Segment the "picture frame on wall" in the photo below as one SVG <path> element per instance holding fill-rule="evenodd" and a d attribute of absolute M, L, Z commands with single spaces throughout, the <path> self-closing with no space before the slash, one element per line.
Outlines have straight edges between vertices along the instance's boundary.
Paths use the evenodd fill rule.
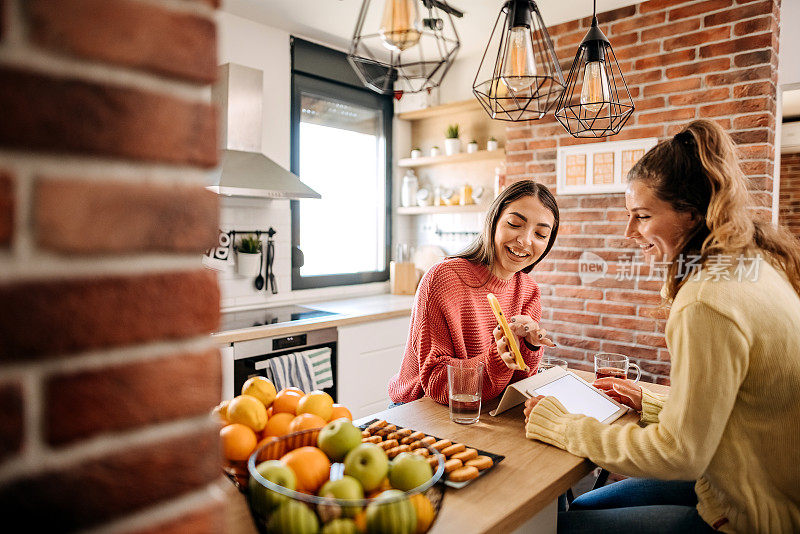
<path fill-rule="evenodd" d="M 636 162 L 649 150 L 657 144 L 657 138 L 605 142 L 561 147 L 557 151 L 557 194 L 565 195 L 574 194 L 610 193 L 624 192 L 626 187 L 626 175 Z"/>

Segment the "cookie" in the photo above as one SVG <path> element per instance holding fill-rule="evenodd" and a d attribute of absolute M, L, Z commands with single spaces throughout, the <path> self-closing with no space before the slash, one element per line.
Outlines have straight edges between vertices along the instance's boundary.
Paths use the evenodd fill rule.
<path fill-rule="evenodd" d="M 365 443 L 372 443 L 376 444 L 381 442 L 382 438 L 379 436 L 370 436 L 368 437 L 362 437 L 362 442 Z"/>
<path fill-rule="evenodd" d="M 395 439 L 388 439 L 378 444 L 380 445 L 379 446 L 385 450 L 385 451 L 389 449 L 393 448 L 399 445 L 399 442 Z"/>
<path fill-rule="evenodd" d="M 362 433 L 362 437 L 369 437 L 371 436 L 371 432 L 367 430 L 363 430 Z"/>
<path fill-rule="evenodd" d="M 399 442 L 399 440 L 405 437 L 398 432 L 396 431 L 388 434 L 384 437 L 387 439 L 395 440 Z"/>
<path fill-rule="evenodd" d="M 438 466 L 438 456 L 436 455 L 432 455 L 427 458 L 428 462 L 432 469 L 436 470 Z"/>
<path fill-rule="evenodd" d="M 429 446 L 433 445 L 437 441 L 435 437 L 430 436 L 426 436 L 420 440 L 421 445 L 425 446 Z"/>
<path fill-rule="evenodd" d="M 377 431 L 373 433 L 376 434 L 380 436 L 386 436 L 391 433 L 395 431 L 397 429 L 396 425 L 392 424 L 387 424 L 387 425 L 377 430 Z"/>
<path fill-rule="evenodd" d="M 476 478 L 479 474 L 479 469 L 473 466 L 468 465 L 459 468 L 453 471 L 448 474 L 448 480 L 455 482 L 462 482 Z"/>
<path fill-rule="evenodd" d="M 445 462 L 445 472 L 448 473 L 460 468 L 464 465 L 461 460 L 451 459 Z"/>
<path fill-rule="evenodd" d="M 462 452 L 457 453 L 453 454 L 451 458 L 460 460 L 463 462 L 467 462 L 467 461 L 477 457 L 478 453 L 476 449 L 468 448 Z"/>
<path fill-rule="evenodd" d="M 412 453 L 417 454 L 424 457 L 429 457 L 431 453 L 430 452 L 427 448 L 423 447 L 412 450 Z"/>
<path fill-rule="evenodd" d="M 391 459 L 403 452 L 410 452 L 410 449 L 408 445 L 400 445 L 386 451 L 388 457 Z"/>
<path fill-rule="evenodd" d="M 415 432 L 411 429 L 405 428 L 401 428 L 396 431 L 401 437 L 405 437 L 410 435 Z"/>
<path fill-rule="evenodd" d="M 466 448 L 464 444 L 457 443 L 446 447 L 440 451 L 443 454 L 448 458 L 457 453 L 463 452 Z"/>
<path fill-rule="evenodd" d="M 470 466 L 477 468 L 479 470 L 483 470 L 492 467 L 493 463 L 492 459 L 490 457 L 481 455 L 473 459 L 467 461 L 465 465 Z"/>
<path fill-rule="evenodd" d="M 370 432 L 371 433 L 376 431 L 381 428 L 385 427 L 388 423 L 384 420 L 380 420 L 375 422 L 368 426 L 366 430 Z"/>
<path fill-rule="evenodd" d="M 420 440 L 425 437 L 425 433 L 417 431 L 412 433 L 407 436 L 402 438 L 400 441 L 401 444 L 410 444 Z"/>
<path fill-rule="evenodd" d="M 401 444 L 405 444 L 409 445 L 409 446 L 412 451 L 421 448 L 426 448 L 426 447 L 420 440 L 409 443 L 402 443 L 401 441 Z"/>
<path fill-rule="evenodd" d="M 442 439 L 433 443 L 431 446 L 435 449 L 440 452 L 447 447 L 451 446 L 452 442 L 451 441 L 446 439 Z"/>

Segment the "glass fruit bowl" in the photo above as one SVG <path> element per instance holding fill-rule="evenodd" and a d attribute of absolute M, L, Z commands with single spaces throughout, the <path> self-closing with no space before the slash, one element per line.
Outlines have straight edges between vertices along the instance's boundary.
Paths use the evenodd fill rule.
<path fill-rule="evenodd" d="M 228 471 L 228 475 L 246 496 L 249 508 L 257 529 L 262 533 L 276 532 L 298 534 L 365 532 L 369 534 L 422 534 L 431 528 L 441 508 L 445 490 L 443 479 L 445 457 L 429 447 L 430 454 L 436 454 L 437 460 L 433 475 L 427 482 L 408 491 L 395 490 L 371 493 L 372 498 L 354 499 L 341 499 L 319 496 L 286 488 L 265 478 L 257 468 L 262 462 L 279 459 L 289 452 L 304 447 L 316 447 L 320 429 L 313 429 L 298 432 L 278 438 L 261 446 L 250 457 L 247 463 L 247 484 L 242 484 L 243 478 Z M 329 480 L 341 479 L 345 468 L 343 463 L 333 462 L 330 468 Z"/>

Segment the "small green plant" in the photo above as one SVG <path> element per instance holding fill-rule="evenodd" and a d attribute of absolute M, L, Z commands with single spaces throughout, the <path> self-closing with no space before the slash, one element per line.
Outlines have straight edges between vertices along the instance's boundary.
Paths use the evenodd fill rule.
<path fill-rule="evenodd" d="M 489 137 L 488 141 L 492 141 L 495 142 L 497 141 L 495 137 L 494 139 L 493 135 L 492 137 Z"/>
<path fill-rule="evenodd" d="M 470 142 L 470 144 L 477 144 L 477 141 L 474 139 L 473 138 Z"/>
<path fill-rule="evenodd" d="M 458 124 L 448 125 L 446 132 L 446 138 L 449 139 L 457 139 L 459 136 L 459 126 Z"/>
<path fill-rule="evenodd" d="M 255 236 L 245 236 L 240 239 L 236 247 L 236 251 L 243 253 L 248 253 L 253 254 L 257 253 L 261 251 L 261 242 L 259 238 Z"/>
<path fill-rule="evenodd" d="M 419 147 L 415 147 L 411 150 L 416 151 L 421 151 L 421 148 Z"/>

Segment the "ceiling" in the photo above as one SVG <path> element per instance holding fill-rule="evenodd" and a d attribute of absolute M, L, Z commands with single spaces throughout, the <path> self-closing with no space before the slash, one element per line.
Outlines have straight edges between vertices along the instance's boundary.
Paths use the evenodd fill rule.
<path fill-rule="evenodd" d="M 222 9 L 227 12 L 341 49 L 348 49 L 362 1 L 358 0 L 223 0 Z M 459 55 L 471 55 L 483 52 L 502 4 L 503 0 L 449 0 L 449 4 L 465 13 L 462 19 L 454 19 L 457 31 L 461 40 Z M 591 15 L 592 10 L 592 0 L 539 0 L 537 4 L 545 22 L 548 26 Z M 638 3 L 642 0 L 597 0 L 597 11 L 601 12 Z M 383 0 L 373 0 L 373 5 L 382 6 Z"/>

